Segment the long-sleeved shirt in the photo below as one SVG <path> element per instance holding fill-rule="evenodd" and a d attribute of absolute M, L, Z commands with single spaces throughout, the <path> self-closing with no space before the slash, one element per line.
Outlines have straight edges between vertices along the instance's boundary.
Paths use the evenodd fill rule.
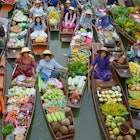
<path fill-rule="evenodd" d="M 140 49 L 137 47 L 139 46 L 135 46 L 133 50 L 133 52 L 131 56 L 128 58 L 135 58 L 136 56 L 140 57 Z"/>
<path fill-rule="evenodd" d="M 30 12 L 34 15 L 32 16 L 38 15 L 43 16 L 45 16 L 48 15 L 44 12 L 42 7 L 36 8 L 38 7 L 32 7 L 30 10 Z"/>
<path fill-rule="evenodd" d="M 73 16 L 71 15 L 70 14 L 70 19 L 68 19 L 69 13 L 68 11 L 65 16 L 65 25 L 67 26 L 68 25 L 73 26 L 71 25 L 75 22 L 76 18 L 76 14 L 75 12 Z"/>
<path fill-rule="evenodd" d="M 35 31 L 39 31 L 44 30 L 45 32 L 46 28 L 46 27 L 44 23 L 40 24 L 42 25 L 38 24 L 36 26 L 34 21 L 30 26 L 30 28 L 31 28 Z"/>
<path fill-rule="evenodd" d="M 86 29 L 90 28 L 91 30 L 92 24 L 92 20 L 93 20 L 92 16 L 89 18 L 86 17 L 86 15 L 83 15 L 83 17 L 80 22 L 80 25 L 83 26 L 83 24 Z"/>
<path fill-rule="evenodd" d="M 70 5 L 75 8 L 77 8 L 78 4 L 79 3 L 75 0 L 73 2 L 71 1 Z"/>
<path fill-rule="evenodd" d="M 31 3 L 27 0 L 20 0 L 20 2 L 17 2 L 17 8 L 21 10 L 25 9 L 26 8 L 28 4 L 29 4 Z"/>
<path fill-rule="evenodd" d="M 104 16 L 101 18 L 101 22 L 100 25 L 104 28 L 108 27 L 110 23 L 112 26 L 113 24 L 113 22 L 111 17 Z"/>
<path fill-rule="evenodd" d="M 46 67 L 53 68 L 51 69 L 58 68 L 56 69 L 61 69 L 64 68 L 53 59 L 51 59 L 48 63 L 45 59 L 41 59 L 43 60 L 40 60 L 39 64 L 36 69 L 36 72 L 40 72 L 40 71 L 44 73 L 49 77 L 51 76 L 51 74 L 52 70 L 45 68 Z M 43 66 L 43 67 L 42 68 L 42 66 Z"/>
<path fill-rule="evenodd" d="M 108 0 L 107 5 L 111 5 L 115 4 L 115 1 L 118 5 L 118 0 Z"/>

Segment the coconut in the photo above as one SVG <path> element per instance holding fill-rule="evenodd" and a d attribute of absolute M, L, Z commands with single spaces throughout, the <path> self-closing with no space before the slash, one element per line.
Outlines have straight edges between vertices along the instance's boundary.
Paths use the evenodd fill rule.
<path fill-rule="evenodd" d="M 67 127 L 65 126 L 60 126 L 59 130 L 60 130 L 61 133 L 65 135 L 69 133 L 69 131 Z"/>
<path fill-rule="evenodd" d="M 124 140 L 133 140 L 131 136 L 132 135 L 125 135 L 124 138 Z"/>
<path fill-rule="evenodd" d="M 70 125 L 70 120 L 66 118 L 66 119 L 60 122 L 61 125 L 68 126 Z"/>
<path fill-rule="evenodd" d="M 123 136 L 119 135 L 118 137 L 117 135 L 117 140 L 123 140 Z"/>
<path fill-rule="evenodd" d="M 71 125 L 73 122 L 73 120 L 71 116 L 68 116 L 67 119 L 69 119 Z"/>
<path fill-rule="evenodd" d="M 74 125 L 69 125 L 68 130 L 69 128 L 69 133 L 71 134 L 75 132 L 75 128 Z"/>
<path fill-rule="evenodd" d="M 54 122 L 52 123 L 51 124 L 52 128 L 55 133 L 59 130 L 60 124 L 58 122 Z"/>
<path fill-rule="evenodd" d="M 136 134 L 136 130 L 134 129 L 130 129 L 130 135 L 135 135 Z"/>
<path fill-rule="evenodd" d="M 71 111 L 70 107 L 65 107 L 64 110 L 66 114 L 66 116 L 67 116 L 71 115 Z"/>
<path fill-rule="evenodd" d="M 59 131 L 57 131 L 56 136 L 57 137 L 61 137 L 62 135 L 63 134 Z"/>
<path fill-rule="evenodd" d="M 17 136 L 16 134 L 15 140 L 24 140 L 25 139 L 24 135 L 20 134 L 18 134 Z"/>

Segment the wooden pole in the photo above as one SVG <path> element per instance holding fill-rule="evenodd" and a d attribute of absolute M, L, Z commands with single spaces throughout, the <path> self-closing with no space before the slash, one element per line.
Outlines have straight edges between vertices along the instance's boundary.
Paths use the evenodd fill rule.
<path fill-rule="evenodd" d="M 90 72 L 88 72 L 88 99 L 90 96 Z M 90 68 L 90 59 L 89 57 L 88 64 L 88 71 Z"/>

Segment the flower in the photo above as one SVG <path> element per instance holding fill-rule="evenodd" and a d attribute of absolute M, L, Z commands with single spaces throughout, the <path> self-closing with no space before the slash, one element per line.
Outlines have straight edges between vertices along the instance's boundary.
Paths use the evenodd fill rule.
<path fill-rule="evenodd" d="M 71 99 L 75 99 L 79 101 L 80 101 L 80 95 L 76 93 L 73 93 L 70 97 Z"/>

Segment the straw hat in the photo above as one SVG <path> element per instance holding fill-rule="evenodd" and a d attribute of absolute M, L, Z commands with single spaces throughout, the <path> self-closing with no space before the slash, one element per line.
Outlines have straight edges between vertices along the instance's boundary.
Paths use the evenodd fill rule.
<path fill-rule="evenodd" d="M 69 9 L 70 10 L 74 11 L 74 7 L 70 6 Z"/>
<path fill-rule="evenodd" d="M 40 17 L 41 19 L 42 15 L 43 14 L 35 14 L 34 17 Z"/>
<path fill-rule="evenodd" d="M 23 47 L 20 53 L 24 53 L 27 52 L 32 53 L 32 51 L 27 47 Z"/>
<path fill-rule="evenodd" d="M 99 54 L 102 52 L 100 51 L 105 51 L 107 55 L 111 54 L 109 53 L 107 48 L 106 47 L 102 47 L 101 49 L 96 52 Z"/>
<path fill-rule="evenodd" d="M 40 4 L 42 2 L 40 0 L 36 0 L 35 3 L 36 4 Z"/>
<path fill-rule="evenodd" d="M 85 11 L 85 14 L 88 14 L 93 15 L 92 11 L 89 9 Z"/>
<path fill-rule="evenodd" d="M 64 3 L 69 3 L 70 5 L 70 1 L 68 0 Z"/>
<path fill-rule="evenodd" d="M 49 54 L 51 57 L 51 58 L 54 57 L 54 56 L 50 50 L 45 50 L 43 53 L 43 55 Z"/>

